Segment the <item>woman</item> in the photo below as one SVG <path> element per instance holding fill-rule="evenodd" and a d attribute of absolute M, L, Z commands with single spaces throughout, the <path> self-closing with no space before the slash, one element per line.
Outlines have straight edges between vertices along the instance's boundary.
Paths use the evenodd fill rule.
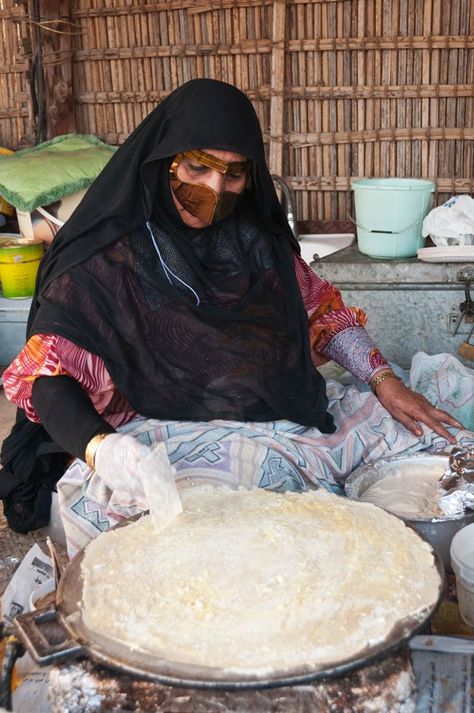
<path fill-rule="evenodd" d="M 143 122 L 116 153 L 53 242 L 44 259 L 30 319 L 27 346 L 4 374 L 5 394 L 26 412 L 30 425 L 21 420 L 4 448 L 1 490 L 10 524 L 17 529 L 45 524 L 49 491 L 61 465 L 43 465 L 39 479 L 35 465 L 20 463 L 21 478 L 15 474 L 19 444 L 35 422 L 69 455 L 78 458 L 59 484 L 59 495 L 71 552 L 118 519 L 146 507 L 139 465 L 155 441 L 164 441 L 179 482 L 194 477 L 262 487 L 304 489 L 312 482 L 340 492 L 343 479 L 357 464 L 390 453 L 423 447 L 421 423 L 440 436 L 442 443 L 455 441 L 443 424 L 461 429 L 460 423 L 399 381 L 363 328 L 365 318 L 361 310 L 345 308 L 336 289 L 316 277 L 303 260 L 278 200 L 266 163 L 258 119 L 249 100 L 232 85 L 203 78 L 189 82 L 170 94 Z M 315 366 L 332 358 L 365 383 L 370 383 L 377 397 L 331 384 L 331 410 L 324 381 Z M 46 433 L 28 437 L 40 462 Z"/>

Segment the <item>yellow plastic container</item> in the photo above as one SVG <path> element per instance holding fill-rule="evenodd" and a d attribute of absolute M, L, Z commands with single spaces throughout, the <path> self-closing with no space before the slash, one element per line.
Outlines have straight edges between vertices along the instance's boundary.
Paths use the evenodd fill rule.
<path fill-rule="evenodd" d="M 15 211 L 14 207 L 12 206 L 0 195 L 0 213 L 9 216 L 13 215 Z M 0 146 L 0 156 L 5 155 L 10 155 L 15 153 L 9 149 L 4 148 Z"/>
<path fill-rule="evenodd" d="M 23 244 L 16 242 L 20 235 L 4 234 L 0 236 L 0 280 L 4 297 L 15 299 L 29 297 L 34 294 L 36 278 L 40 262 L 44 252 L 44 246 L 42 242 Z"/>

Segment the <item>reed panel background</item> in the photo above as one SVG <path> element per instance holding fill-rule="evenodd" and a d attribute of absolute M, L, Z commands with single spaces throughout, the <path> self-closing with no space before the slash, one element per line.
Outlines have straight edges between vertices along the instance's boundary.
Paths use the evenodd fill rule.
<path fill-rule="evenodd" d="M 345 220 L 353 214 L 351 183 L 356 177 L 423 177 L 436 179 L 439 203 L 454 193 L 474 193 L 474 3 L 470 0 L 276 0 L 193 0 L 158 2 L 123 0 L 0 0 L 0 145 L 17 149 L 68 131 L 94 134 L 108 143 L 120 144 L 161 99 L 183 82 L 196 77 L 214 77 L 235 84 L 249 95 L 260 118 L 271 171 L 287 178 L 295 193 L 298 219 Z"/>

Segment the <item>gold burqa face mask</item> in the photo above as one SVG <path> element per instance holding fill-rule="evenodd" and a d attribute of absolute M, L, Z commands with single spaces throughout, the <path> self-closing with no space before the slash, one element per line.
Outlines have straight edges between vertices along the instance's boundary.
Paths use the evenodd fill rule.
<path fill-rule="evenodd" d="M 198 164 L 218 171 L 225 176 L 230 175 L 238 177 L 248 173 L 248 162 L 226 162 L 199 150 L 191 150 L 178 154 L 174 159 L 169 170 L 171 187 L 176 198 L 186 211 L 206 224 L 210 225 L 227 217 L 233 212 L 238 201 L 242 194 L 229 191 L 224 191 L 221 195 L 205 184 L 183 182 L 177 175 L 178 168 L 181 162 L 185 157 Z"/>

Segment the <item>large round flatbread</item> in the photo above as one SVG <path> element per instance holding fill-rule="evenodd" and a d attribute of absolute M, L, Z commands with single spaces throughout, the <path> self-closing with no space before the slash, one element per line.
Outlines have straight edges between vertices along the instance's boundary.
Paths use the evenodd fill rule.
<path fill-rule="evenodd" d="M 87 628 L 172 661 L 224 669 L 231 672 L 262 674 L 304 666 L 319 668 L 348 659 L 386 638 L 396 623 L 408 617 L 423 617 L 439 596 L 440 578 L 430 546 L 396 517 L 375 506 L 353 501 L 321 491 L 279 494 L 257 489 L 247 491 L 202 486 L 183 492 L 183 511 L 167 529 L 158 533 L 148 515 L 129 525 L 100 535 L 87 546 L 83 562 L 83 618 Z"/>

